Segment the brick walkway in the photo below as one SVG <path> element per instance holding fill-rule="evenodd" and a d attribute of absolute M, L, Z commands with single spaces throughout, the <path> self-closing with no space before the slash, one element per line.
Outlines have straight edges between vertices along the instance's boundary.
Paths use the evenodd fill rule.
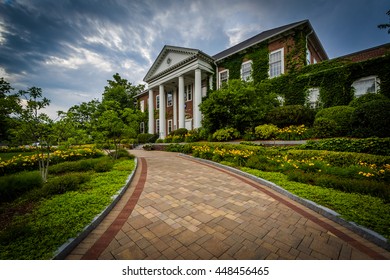
<path fill-rule="evenodd" d="M 179 156 L 175 153 L 132 151 L 139 159 L 139 166 L 132 184 L 120 201 L 98 227 L 93 231 L 68 255 L 66 259 L 390 259 L 390 253 L 350 231 L 303 206 L 259 184 L 222 169 Z"/>

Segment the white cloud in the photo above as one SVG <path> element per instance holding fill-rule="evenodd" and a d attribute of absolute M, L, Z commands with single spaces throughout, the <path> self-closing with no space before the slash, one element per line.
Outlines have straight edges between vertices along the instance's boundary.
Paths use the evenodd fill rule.
<path fill-rule="evenodd" d="M 50 56 L 44 63 L 50 67 L 52 66 L 73 69 L 78 69 L 83 66 L 88 65 L 93 66 L 91 67 L 97 68 L 104 71 L 109 72 L 113 71 L 113 67 L 107 59 L 100 54 L 92 51 L 85 48 L 77 47 L 71 45 L 67 45 L 71 52 L 68 53 L 66 58 L 63 58 L 55 56 Z"/>

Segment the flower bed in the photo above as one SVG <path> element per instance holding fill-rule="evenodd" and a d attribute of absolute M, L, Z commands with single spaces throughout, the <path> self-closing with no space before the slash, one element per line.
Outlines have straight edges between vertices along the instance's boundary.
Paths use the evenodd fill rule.
<path fill-rule="evenodd" d="M 1 160 L 0 156 L 0 175 L 10 174 L 22 171 L 31 170 L 36 170 L 38 167 L 38 162 L 40 158 L 40 154 L 26 155 L 21 154 L 14 156 L 8 160 Z M 92 146 L 85 146 L 83 147 L 79 146 L 71 149 L 65 150 L 57 150 L 53 151 L 50 155 L 50 162 L 54 164 L 66 161 L 71 161 L 78 160 L 84 158 L 92 158 L 102 156 L 103 154 L 101 151 Z"/>

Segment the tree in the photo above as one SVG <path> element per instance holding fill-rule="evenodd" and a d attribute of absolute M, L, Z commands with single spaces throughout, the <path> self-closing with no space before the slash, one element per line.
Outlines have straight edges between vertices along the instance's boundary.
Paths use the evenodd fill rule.
<path fill-rule="evenodd" d="M 203 120 L 203 127 L 212 132 L 224 128 L 231 127 L 243 132 L 247 129 L 252 129 L 261 122 L 267 111 L 274 107 L 277 103 L 275 95 L 262 89 L 262 85 L 251 82 L 246 82 L 239 80 L 231 80 L 218 90 L 211 92 L 207 98 L 201 103 L 200 108 L 204 117 Z"/>
<path fill-rule="evenodd" d="M 46 114 L 39 112 L 49 105 L 50 101 L 46 97 L 42 97 L 42 89 L 37 87 L 30 87 L 27 91 L 21 90 L 18 92 L 18 96 L 22 98 L 24 102 L 20 102 L 16 114 L 18 122 L 17 127 L 13 130 L 15 135 L 21 140 L 26 141 L 31 141 L 39 144 L 37 146 L 37 154 L 39 165 L 39 170 L 43 180 L 46 181 L 47 178 L 50 160 L 50 149 L 53 138 L 52 132 L 53 122 Z"/>
<path fill-rule="evenodd" d="M 108 144 L 108 147 L 110 147 L 110 144 L 113 144 L 116 152 L 112 154 L 113 159 L 117 158 L 120 142 L 125 132 L 126 127 L 122 119 L 121 112 L 119 109 L 120 105 L 119 102 L 113 101 L 106 101 L 101 104 L 105 109 L 102 113 L 98 119 L 97 125 L 97 129 L 95 133 L 96 138 L 101 139 Z"/>
<path fill-rule="evenodd" d="M 388 10 L 386 14 L 389 16 L 389 23 L 383 24 L 379 24 L 378 27 L 380 29 L 388 29 L 387 31 L 389 35 L 390 33 L 390 10 Z"/>
<path fill-rule="evenodd" d="M 107 81 L 109 85 L 105 87 L 103 95 L 102 102 L 107 101 L 115 101 L 119 102 L 122 109 L 126 108 L 130 108 L 135 109 L 137 106 L 137 101 L 135 96 L 142 92 L 144 89 L 144 85 L 140 85 L 136 86 L 133 85 L 125 79 L 122 79 L 118 73 L 113 76 L 114 80 L 109 80 Z"/>
<path fill-rule="evenodd" d="M 13 89 L 10 84 L 2 77 L 0 80 L 0 142 L 4 141 L 9 140 L 8 130 L 12 127 L 13 118 L 10 116 L 17 110 L 19 101 L 17 94 L 10 94 Z"/>

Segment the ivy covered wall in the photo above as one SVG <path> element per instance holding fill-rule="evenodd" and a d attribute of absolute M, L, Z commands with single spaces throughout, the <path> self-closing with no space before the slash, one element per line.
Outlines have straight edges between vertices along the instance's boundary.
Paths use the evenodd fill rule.
<path fill-rule="evenodd" d="M 380 80 L 380 85 L 381 93 L 390 98 L 390 52 L 385 56 L 360 62 L 352 62 L 348 60 L 336 59 L 321 62 L 316 64 L 306 65 L 306 38 L 304 32 L 297 32 L 294 36 L 285 38 L 285 62 L 286 74 L 268 80 L 269 59 L 268 42 L 264 42 L 258 45 L 249 48 L 242 52 L 235 54 L 219 63 L 218 66 L 225 69 L 229 69 L 229 80 L 241 78 L 241 64 L 245 61 L 252 60 L 252 78 L 254 83 L 264 83 L 268 85 L 262 88 L 268 88 L 278 95 L 284 97 L 284 105 L 303 105 L 307 102 L 308 88 L 320 88 L 320 102 L 323 107 L 329 107 L 341 105 L 347 105 L 353 100 L 354 96 L 353 88 L 351 86 L 354 81 L 364 77 L 376 75 Z"/>

